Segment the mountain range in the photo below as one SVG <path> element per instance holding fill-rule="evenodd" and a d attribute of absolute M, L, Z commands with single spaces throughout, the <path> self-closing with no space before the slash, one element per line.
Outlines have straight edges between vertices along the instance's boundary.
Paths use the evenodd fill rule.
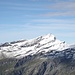
<path fill-rule="evenodd" d="M 46 34 L 48 35 L 40 36 L 38 37 L 33 39 L 27 40 L 22 40 L 10 42 L 7 42 L 3 44 L 0 44 L 0 75 L 75 75 L 75 44 L 70 44 L 72 45 L 67 44 L 65 41 L 61 41 L 56 38 L 53 34 Z"/>

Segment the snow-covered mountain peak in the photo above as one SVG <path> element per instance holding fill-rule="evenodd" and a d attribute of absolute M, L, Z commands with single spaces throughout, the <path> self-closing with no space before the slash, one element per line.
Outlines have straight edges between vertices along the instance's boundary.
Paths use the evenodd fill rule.
<path fill-rule="evenodd" d="M 43 53 L 50 52 L 52 50 L 63 50 L 69 47 L 67 45 L 66 43 L 61 41 L 57 39 L 56 38 L 53 34 L 46 34 L 48 35 L 41 36 L 33 39 L 27 40 L 21 40 L 8 43 L 3 43 L 5 44 L 0 45 L 0 57 L 3 57 L 1 58 L 6 57 L 10 57 L 8 58 L 12 57 L 19 58 L 29 55 L 32 55 L 37 54 L 41 52 Z"/>
<path fill-rule="evenodd" d="M 52 34 L 49 34 L 42 36 L 44 39 L 52 38 L 56 37 Z"/>
<path fill-rule="evenodd" d="M 52 34 L 49 34 L 42 36 L 42 39 L 45 39 L 43 40 L 47 39 L 49 41 L 56 40 L 56 37 Z"/>

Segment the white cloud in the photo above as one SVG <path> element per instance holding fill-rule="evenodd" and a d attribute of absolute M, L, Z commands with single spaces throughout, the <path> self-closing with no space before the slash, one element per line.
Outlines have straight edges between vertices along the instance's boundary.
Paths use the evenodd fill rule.
<path fill-rule="evenodd" d="M 54 9 L 58 9 L 63 10 L 68 9 L 66 10 L 71 10 L 75 8 L 75 2 L 64 2 L 66 1 L 62 2 L 54 3 L 52 4 L 47 6 L 47 8 Z"/>
<path fill-rule="evenodd" d="M 67 2 L 63 1 L 65 2 L 61 2 L 50 4 L 51 5 L 47 5 L 43 8 L 46 8 L 50 10 L 54 10 L 50 12 L 46 12 L 45 14 L 41 14 L 41 15 L 49 17 L 47 16 L 75 16 L 75 2 L 70 1 L 72 2 L 67 1 L 69 2 Z"/>
<path fill-rule="evenodd" d="M 50 23 L 55 24 L 75 24 L 75 19 L 34 19 L 36 20 L 32 20 L 31 23 L 33 22 L 34 23 L 46 23 L 49 24 L 47 23 L 52 24 Z"/>
<path fill-rule="evenodd" d="M 54 16 L 75 16 L 75 11 L 61 11 L 63 12 L 57 11 L 59 12 L 50 12 L 45 14 L 41 14 L 41 16 L 47 16 L 45 17 Z"/>
<path fill-rule="evenodd" d="M 58 31 L 56 30 L 63 31 L 74 31 L 75 33 L 75 24 L 48 24 L 44 23 L 46 24 L 42 23 L 44 24 L 38 23 L 40 24 L 27 24 L 23 25 L 23 28 L 25 28 L 29 30 L 30 29 L 31 30 L 35 30 L 33 29 L 37 30 L 41 30 L 45 31 L 50 30 L 53 32 L 54 30 Z"/>

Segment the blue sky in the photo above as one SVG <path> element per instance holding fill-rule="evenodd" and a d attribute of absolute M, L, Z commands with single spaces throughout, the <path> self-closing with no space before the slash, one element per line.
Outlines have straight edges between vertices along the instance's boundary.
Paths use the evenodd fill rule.
<path fill-rule="evenodd" d="M 41 35 L 44 35 L 50 33 L 54 34 L 57 38 L 63 41 L 66 41 L 68 43 L 75 43 L 75 0 L 0 0 L 0 43 L 14 41 L 14 40 L 27 39 L 31 39 L 37 37 Z"/>

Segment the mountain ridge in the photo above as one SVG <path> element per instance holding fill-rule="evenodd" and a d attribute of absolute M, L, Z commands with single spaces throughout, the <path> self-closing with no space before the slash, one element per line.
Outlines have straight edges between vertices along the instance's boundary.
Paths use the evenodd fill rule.
<path fill-rule="evenodd" d="M 54 35 L 50 34 L 42 36 L 29 40 L 22 40 L 16 41 L 5 43 L 1 45 L 0 46 L 0 75 L 75 75 L 75 45 L 73 44 L 69 45 L 64 42 L 57 39 Z"/>
<path fill-rule="evenodd" d="M 3 59 L 3 57 L 10 58 L 14 58 L 12 57 L 17 58 L 21 58 L 28 55 L 33 55 L 41 52 L 45 53 L 50 51 L 53 50 L 63 50 L 68 48 L 69 46 L 64 42 L 57 39 L 56 38 L 53 34 L 46 34 L 48 35 L 40 36 L 38 37 L 33 39 L 27 40 L 22 40 L 10 42 L 7 42 L 1 45 L 0 46 L 0 55 Z"/>

